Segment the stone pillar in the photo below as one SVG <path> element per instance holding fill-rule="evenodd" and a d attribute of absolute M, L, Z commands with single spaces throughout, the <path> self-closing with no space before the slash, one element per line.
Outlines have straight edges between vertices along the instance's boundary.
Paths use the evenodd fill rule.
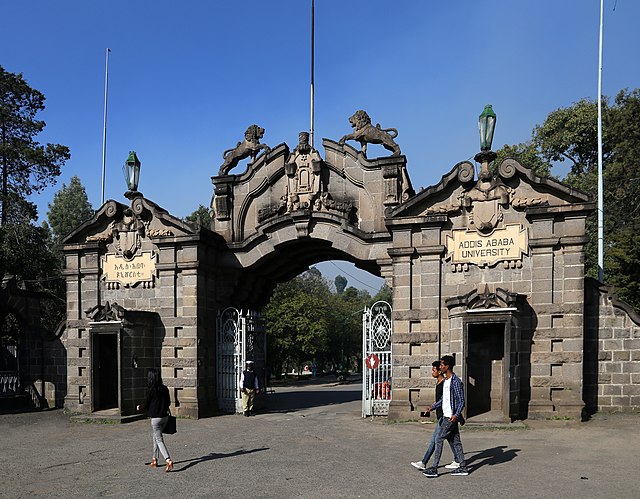
<path fill-rule="evenodd" d="M 537 315 L 537 326 L 533 332 L 530 349 L 531 369 L 531 398 L 529 404 L 528 416 L 532 418 L 543 418 L 555 415 L 554 408 L 551 398 L 551 343 L 550 338 L 553 334 L 554 325 L 553 320 L 553 312 L 555 308 L 553 304 L 553 277 L 554 257 L 553 248 L 558 242 L 557 238 L 530 240 L 531 265 L 535 272 L 535 278 L 532 284 L 531 304 Z M 530 352 L 522 351 L 525 355 Z"/>
<path fill-rule="evenodd" d="M 402 414 L 411 411 L 412 403 L 415 404 L 416 400 L 411 401 L 413 395 L 416 399 L 420 394 L 412 394 L 409 388 L 410 383 L 409 378 L 411 369 L 417 366 L 408 365 L 410 358 L 410 341 L 407 341 L 411 323 L 412 269 L 412 256 L 415 251 L 413 247 L 392 248 L 388 251 L 393 261 L 393 333 L 391 337 L 392 363 L 393 363 L 392 398 L 389 409 L 389 419 L 400 419 Z"/>

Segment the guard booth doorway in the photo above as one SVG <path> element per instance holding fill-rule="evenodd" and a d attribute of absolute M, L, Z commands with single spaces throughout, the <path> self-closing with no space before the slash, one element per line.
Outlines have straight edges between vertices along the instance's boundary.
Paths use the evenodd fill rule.
<path fill-rule="evenodd" d="M 119 360 L 118 335 L 117 331 L 107 332 L 99 331 L 92 331 L 91 339 L 92 369 L 92 411 L 97 411 L 118 408 L 119 404 L 118 395 L 120 382 L 119 375 Z"/>
<path fill-rule="evenodd" d="M 466 348 L 465 391 L 467 396 L 466 407 L 467 418 L 473 418 L 477 421 L 499 422 L 508 421 L 508 396 L 509 392 L 508 377 L 509 368 L 507 359 L 509 359 L 508 331 L 507 322 L 473 322 L 467 323 L 466 332 Z"/>

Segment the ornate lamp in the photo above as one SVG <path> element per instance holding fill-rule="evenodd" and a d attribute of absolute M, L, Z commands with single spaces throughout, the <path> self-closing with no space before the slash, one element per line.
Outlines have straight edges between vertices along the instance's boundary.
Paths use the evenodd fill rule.
<path fill-rule="evenodd" d="M 123 166 L 123 172 L 128 189 L 128 192 L 124 195 L 129 198 L 128 194 L 137 193 L 139 180 L 140 170 L 141 163 L 137 157 L 135 151 L 130 151 L 129 155 Z"/>
<path fill-rule="evenodd" d="M 493 110 L 491 105 L 486 105 L 478 120 L 478 126 L 480 133 L 481 151 L 490 151 L 491 149 L 495 127 L 496 119 L 496 115 Z"/>
<path fill-rule="evenodd" d="M 497 154 L 491 150 L 496 121 L 496 115 L 491 105 L 486 105 L 478 120 L 478 126 L 480 134 L 480 138 L 481 152 L 475 155 L 474 159 L 481 163 L 480 179 L 487 179 L 491 177 L 488 164 L 495 159 Z"/>

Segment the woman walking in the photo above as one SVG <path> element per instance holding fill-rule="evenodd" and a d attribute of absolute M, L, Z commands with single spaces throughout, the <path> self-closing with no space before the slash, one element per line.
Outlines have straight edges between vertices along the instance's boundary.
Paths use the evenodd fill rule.
<path fill-rule="evenodd" d="M 162 382 L 160 371 L 153 368 L 148 371 L 148 392 L 146 401 L 144 405 L 146 409 L 148 418 L 151 418 L 151 422 L 153 441 L 153 454 L 150 466 L 157 467 L 158 463 L 159 453 L 163 454 L 166 464 L 165 471 L 170 472 L 173 468 L 173 462 L 164 443 L 162 432 L 167 422 L 170 404 L 169 390 Z M 137 410 L 141 409 L 141 405 L 137 405 Z"/>

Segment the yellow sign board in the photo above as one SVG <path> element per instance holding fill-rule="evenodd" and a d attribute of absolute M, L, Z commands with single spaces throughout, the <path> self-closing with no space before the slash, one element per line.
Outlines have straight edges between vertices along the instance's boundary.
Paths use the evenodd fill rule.
<path fill-rule="evenodd" d="M 452 231 L 452 236 L 447 236 L 446 244 L 448 256 L 453 264 L 471 263 L 479 266 L 492 265 L 500 261 L 507 261 L 520 260 L 523 254 L 528 254 L 528 237 L 527 230 L 518 224 L 494 230 L 490 235 L 484 235 L 477 231 L 457 230 Z"/>
<path fill-rule="evenodd" d="M 106 254 L 103 260 L 103 269 L 105 282 L 118 282 L 122 285 L 127 286 L 131 286 L 139 282 L 152 282 L 155 275 L 156 265 L 156 255 L 151 252 L 141 252 L 133 257 L 131 260 L 126 260 L 123 256 L 115 254 Z"/>

